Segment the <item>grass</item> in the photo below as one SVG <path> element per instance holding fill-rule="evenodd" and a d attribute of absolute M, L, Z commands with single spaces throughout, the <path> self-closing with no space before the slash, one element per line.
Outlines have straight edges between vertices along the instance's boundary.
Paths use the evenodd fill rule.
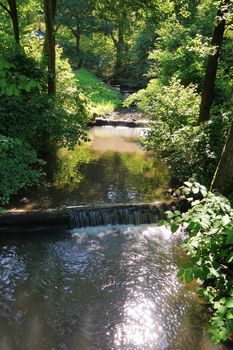
<path fill-rule="evenodd" d="M 78 85 L 84 92 L 84 93 L 91 102 L 90 108 L 92 113 L 99 115 L 104 115 L 109 114 L 114 111 L 118 107 L 120 107 L 122 102 L 121 95 L 118 91 L 113 90 L 110 86 L 105 83 L 100 81 L 94 74 L 82 68 L 82 69 L 75 71 L 75 75 L 76 81 Z"/>

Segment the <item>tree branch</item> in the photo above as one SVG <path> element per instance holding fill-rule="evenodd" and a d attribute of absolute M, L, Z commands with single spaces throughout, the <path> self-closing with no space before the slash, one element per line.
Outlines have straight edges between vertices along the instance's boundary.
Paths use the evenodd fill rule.
<path fill-rule="evenodd" d="M 59 25 L 58 23 L 54 29 L 54 32 L 57 33 L 58 29 L 61 27 L 62 23 L 59 23 Z"/>
<path fill-rule="evenodd" d="M 0 2 L 0 6 L 7 12 L 10 17 L 12 17 L 12 13 L 11 12 L 5 5 Z"/>
<path fill-rule="evenodd" d="M 75 30 L 70 26 L 67 27 L 71 30 L 71 31 L 74 36 L 77 37 L 77 33 L 76 30 Z"/>
<path fill-rule="evenodd" d="M 110 32 L 110 36 L 115 46 L 117 46 L 117 42 L 118 44 L 116 37 L 115 39 L 114 35 L 112 31 Z"/>

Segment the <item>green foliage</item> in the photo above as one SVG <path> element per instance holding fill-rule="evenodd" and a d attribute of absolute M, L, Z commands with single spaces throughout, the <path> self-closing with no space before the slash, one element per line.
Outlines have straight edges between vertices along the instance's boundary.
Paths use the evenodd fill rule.
<path fill-rule="evenodd" d="M 90 101 L 90 108 L 91 112 L 99 115 L 103 115 L 108 114 L 112 112 L 121 105 L 121 95 L 119 92 L 115 91 L 109 86 L 98 79 L 94 74 L 90 72 L 85 69 L 81 69 L 75 72 L 76 82 L 79 89 L 82 89 L 85 95 Z"/>
<path fill-rule="evenodd" d="M 152 152 L 169 166 L 173 178 L 176 184 L 180 184 L 184 181 L 191 177 L 196 180 L 206 185 L 209 185 L 220 158 L 232 118 L 232 111 L 226 103 L 222 108 L 216 107 L 212 109 L 212 119 L 206 123 L 201 125 L 196 125 L 197 118 L 199 113 L 200 97 L 192 83 L 185 88 L 178 79 L 173 77 L 168 86 L 164 85 L 157 79 L 152 79 L 149 83 L 146 89 L 141 90 L 129 97 L 124 103 L 126 105 L 136 103 L 146 116 L 150 117 L 152 121 L 143 142 L 144 147 Z"/>
<path fill-rule="evenodd" d="M 41 154 L 46 154 L 60 146 L 74 147 L 76 143 L 83 139 L 87 139 L 85 131 L 87 122 L 88 115 L 86 107 L 86 98 L 77 87 L 74 76 L 68 61 L 62 57 L 62 50 L 57 47 L 57 82 L 58 92 L 55 98 L 48 97 L 46 90 L 46 72 L 43 61 L 41 61 L 41 44 L 36 38 L 32 38 L 30 45 L 27 46 L 27 54 L 22 51 L 12 52 L 8 50 L 4 50 L 1 54 L 0 61 L 0 96 L 1 100 L 0 109 L 0 132 L 8 140 L 13 140 L 15 145 L 20 142 L 19 152 L 14 151 L 13 155 L 15 163 L 19 165 L 19 172 L 17 173 L 16 181 L 3 184 L 2 194 L 3 198 L 2 202 L 8 201 L 11 195 L 30 183 L 37 183 L 32 181 L 36 176 L 30 169 L 31 164 L 33 165 L 36 161 L 36 151 Z M 6 167 L 1 168 L 3 178 L 9 178 L 9 173 Z M 22 158 L 22 154 L 24 147 L 26 156 L 29 158 L 28 163 Z M 5 157 L 4 149 L 0 148 L 0 157 Z M 23 167 L 28 170 L 28 179 L 22 170 Z M 15 173 L 13 169 L 11 174 Z"/>
<path fill-rule="evenodd" d="M 41 178 L 42 174 L 40 170 L 40 166 L 42 165 L 42 161 L 38 159 L 36 153 L 27 143 L 23 143 L 21 140 L 14 138 L 8 138 L 0 134 L 0 179 L 1 177 L 0 186 L 0 205 L 6 205 L 9 201 L 10 197 L 14 194 L 19 190 L 23 188 L 37 184 Z"/>
<path fill-rule="evenodd" d="M 162 123 L 167 130 L 170 133 L 176 130 L 180 127 L 189 124 L 194 124 L 197 119 L 198 109 L 199 111 L 200 98 L 196 91 L 195 85 L 191 84 L 185 88 L 181 83 L 180 80 L 175 77 L 173 77 L 167 86 L 161 84 L 159 80 L 153 79 L 150 81 L 146 89 L 140 90 L 136 93 L 128 97 L 124 104 L 127 106 L 133 103 L 137 103 L 137 105 L 145 114 L 158 123 Z"/>
<path fill-rule="evenodd" d="M 85 98 L 76 86 L 75 79 L 68 61 L 61 57 L 62 51 L 58 48 L 57 51 L 57 82 L 58 92 L 56 98 L 52 99 L 48 97 L 45 91 L 45 72 L 42 65 L 40 66 L 34 59 L 23 54 L 19 55 L 12 55 L 9 59 L 6 55 L 2 61 L 4 64 L 0 66 L 0 76 L 6 75 L 1 79 L 5 84 L 0 85 L 1 103 L 0 108 L 0 132 L 6 136 L 19 138 L 27 142 L 40 152 L 56 147 L 58 144 L 72 146 L 81 139 L 86 137 L 84 132 L 87 117 L 86 104 Z"/>
<path fill-rule="evenodd" d="M 0 56 L 0 94 L 11 96 L 18 96 L 25 93 L 34 93 L 40 91 L 45 85 L 45 75 L 41 68 L 36 64 L 34 60 L 25 56 L 23 52 L 21 53 L 13 53 L 8 51 L 3 55 Z"/>
<path fill-rule="evenodd" d="M 190 37 L 190 29 L 183 27 L 179 22 L 176 21 L 167 23 L 162 26 L 158 32 L 159 37 L 157 40 L 156 49 L 150 53 L 149 58 L 151 61 L 151 66 L 149 76 L 159 78 L 166 85 L 172 75 L 176 74 L 179 79 L 181 79 L 182 83 L 186 85 L 191 83 L 191 82 L 199 85 L 204 75 L 204 59 L 205 55 L 201 52 L 203 49 L 203 45 L 206 45 L 206 42 L 203 43 L 203 38 L 199 36 Z"/>
<path fill-rule="evenodd" d="M 149 130 L 145 144 L 148 148 L 154 150 L 159 158 L 160 158 L 169 166 L 173 179 L 175 179 L 176 183 L 181 183 L 191 177 L 196 180 L 207 185 L 209 185 L 219 161 L 226 138 L 227 132 L 231 118 L 223 117 L 224 114 L 219 113 L 205 124 L 195 126 L 191 125 L 187 125 L 178 129 L 172 133 L 164 136 L 168 137 L 158 138 L 156 126 L 153 129 Z"/>
<path fill-rule="evenodd" d="M 169 222 L 174 232 L 179 227 L 183 227 L 188 233 L 188 237 L 184 240 L 183 245 L 190 259 L 189 263 L 183 265 L 177 275 L 185 282 L 189 282 L 195 278 L 200 282 L 200 292 L 205 298 L 211 309 L 211 314 L 209 330 L 212 336 L 213 342 L 217 343 L 228 338 L 233 332 L 233 281 L 232 277 L 233 261 L 233 210 L 228 200 L 221 195 L 217 195 L 207 191 L 204 186 L 193 182 L 185 182 L 184 187 L 180 189 L 180 194 L 184 196 L 191 203 L 191 207 L 187 212 L 182 214 L 178 211 L 167 213 Z"/>
<path fill-rule="evenodd" d="M 150 150 L 168 164 L 171 170 L 172 175 L 176 180 L 181 182 L 191 176 L 190 172 L 195 171 L 200 172 L 199 166 L 205 168 L 206 163 L 208 166 L 209 158 L 213 155 L 208 152 L 208 145 L 206 141 L 207 137 L 203 132 L 202 127 L 195 126 L 199 109 L 200 99 L 199 95 L 195 92 L 195 86 L 191 85 L 184 87 L 179 80 L 173 77 L 168 86 L 164 86 L 157 80 L 151 80 L 146 89 L 142 90 L 128 98 L 125 103 L 127 105 L 136 102 L 138 107 L 147 115 L 151 117 L 152 121 L 143 143 L 146 148 Z M 205 162 L 199 157 L 203 152 L 207 152 L 207 160 L 205 157 Z"/>

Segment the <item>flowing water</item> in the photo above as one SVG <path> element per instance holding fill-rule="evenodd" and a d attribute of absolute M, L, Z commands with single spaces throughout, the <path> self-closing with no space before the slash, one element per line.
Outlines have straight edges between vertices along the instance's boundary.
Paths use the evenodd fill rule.
<path fill-rule="evenodd" d="M 165 199 L 164 192 L 169 186 L 169 174 L 167 168 L 152 157 L 149 153 L 142 150 L 139 143 L 139 138 L 143 133 L 143 129 L 139 128 L 117 127 L 94 127 L 90 132 L 91 141 L 76 147 L 73 151 L 65 149 L 61 149 L 58 153 L 56 159 L 52 159 L 48 164 L 51 172 L 50 186 L 44 186 L 35 194 L 30 193 L 25 195 L 29 199 L 26 204 L 14 203 L 16 207 L 22 206 L 29 210 L 38 207 L 46 207 L 51 208 L 69 205 L 116 203 L 125 203 L 147 201 L 161 200 Z"/>
<path fill-rule="evenodd" d="M 206 350 L 221 349 L 212 345 L 205 331 L 206 327 L 205 313 L 197 294 L 195 284 L 184 285 L 176 277 L 178 267 L 185 258 L 180 246 L 181 238 L 153 225 L 139 225 L 111 226 L 107 225 L 63 231 L 55 228 L 38 232 L 34 229 L 18 232 L 17 236 L 10 236 L 3 241 L 2 233 L 0 244 L 0 350 L 175 350 Z M 140 148 L 137 138 L 143 133 L 142 129 L 96 127 L 91 132 L 91 142 L 77 147 L 72 151 L 60 150 L 57 159 L 50 164 L 53 169 L 50 186 L 42 187 L 36 195 L 29 194 L 23 206 L 29 209 L 39 207 L 55 207 L 63 205 L 130 203 L 134 202 L 162 200 L 164 190 L 169 184 L 168 170 Z M 150 213 L 153 217 L 148 216 L 148 211 L 141 211 L 139 215 L 136 209 L 128 208 L 126 221 L 124 209 L 105 210 L 97 214 L 96 210 L 73 214 L 73 224 L 85 226 L 95 223 L 125 223 L 130 217 L 130 223 L 153 222 L 154 215 L 159 218 L 160 213 Z"/>
<path fill-rule="evenodd" d="M 206 338 L 204 330 L 203 309 L 197 296 L 194 285 L 183 285 L 176 277 L 177 267 L 183 259 L 179 245 L 180 237 L 172 236 L 170 232 L 152 225 L 141 225 L 137 226 L 110 226 L 76 229 L 65 232 L 44 232 L 44 236 L 32 234 L 24 236 L 22 231 L 18 237 L 4 242 L 0 252 L 0 350 L 108 350 L 112 349 L 121 350 L 202 350 L 213 349 Z"/>

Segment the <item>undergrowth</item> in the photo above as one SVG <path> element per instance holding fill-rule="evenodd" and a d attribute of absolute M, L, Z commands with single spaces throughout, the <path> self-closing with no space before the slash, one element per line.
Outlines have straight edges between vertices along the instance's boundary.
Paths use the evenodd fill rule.
<path fill-rule="evenodd" d="M 194 278 L 199 282 L 200 288 L 200 294 L 204 297 L 207 302 L 211 312 L 209 324 L 209 332 L 212 336 L 213 343 L 218 343 L 232 337 L 233 331 L 233 210 L 228 199 L 219 194 L 215 194 L 207 191 L 205 187 L 195 182 L 185 182 L 184 186 L 180 190 L 180 195 L 190 203 L 191 207 L 187 212 L 183 213 L 179 211 L 171 212 L 167 212 L 167 218 L 171 229 L 174 233 L 179 227 L 183 227 L 188 234 L 188 238 L 184 239 L 183 246 L 190 258 L 190 262 L 182 265 L 177 275 L 185 282 L 191 282 Z"/>

